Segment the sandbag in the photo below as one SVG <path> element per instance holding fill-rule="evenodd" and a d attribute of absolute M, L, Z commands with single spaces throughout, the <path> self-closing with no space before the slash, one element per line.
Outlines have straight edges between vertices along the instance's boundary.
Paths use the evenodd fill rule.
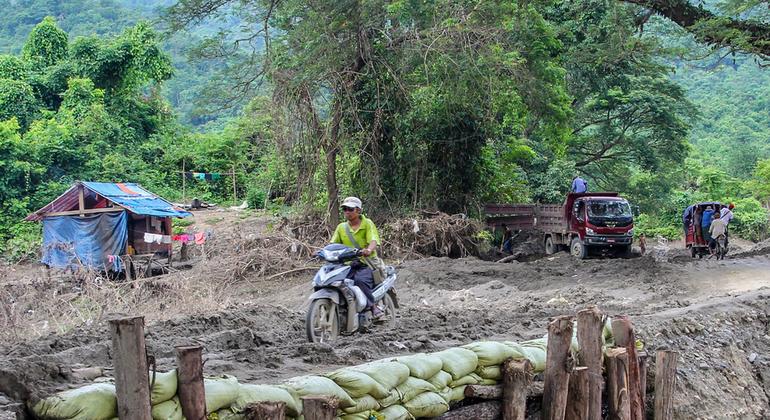
<path fill-rule="evenodd" d="M 488 366 L 500 366 L 507 358 L 513 358 L 519 360 L 525 357 L 519 352 L 518 352 L 512 347 L 499 342 L 487 341 L 475 342 L 461 347 L 472 351 L 478 356 L 478 365 L 485 367 Z"/>
<path fill-rule="evenodd" d="M 473 372 L 474 372 L 478 364 L 478 358 L 475 352 L 462 348 L 452 348 L 433 354 L 442 360 L 442 370 L 443 370 L 451 374 L 454 380 L 456 380 Z"/>
<path fill-rule="evenodd" d="M 366 373 L 370 376 L 387 390 L 390 390 L 402 383 L 409 377 L 410 369 L 402 363 L 390 361 L 379 361 L 361 365 L 351 368 L 353 370 Z"/>
<path fill-rule="evenodd" d="M 346 408 L 355 405 L 353 399 L 339 386 L 335 382 L 328 378 L 320 376 L 308 375 L 287 380 L 284 384 L 297 402 L 297 407 L 301 407 L 301 397 L 306 396 L 329 396 L 334 397 L 338 400 L 339 408 Z"/>
<path fill-rule="evenodd" d="M 401 402 L 407 402 L 423 392 L 432 392 L 436 391 L 436 388 L 428 382 L 424 380 L 410 376 L 405 382 L 399 385 L 396 389 L 399 393 Z"/>
<path fill-rule="evenodd" d="M 400 401 L 401 396 L 397 390 L 393 389 L 386 398 L 380 399 L 379 398 L 378 402 L 382 408 L 390 407 L 390 406 L 398 404 Z"/>
<path fill-rule="evenodd" d="M 295 417 L 299 415 L 299 410 L 293 397 L 286 389 L 276 386 L 264 385 L 240 384 L 239 391 L 236 399 L 231 406 L 232 411 L 236 413 L 241 413 L 248 404 L 263 401 L 284 402 L 286 405 L 285 415 Z"/>
<path fill-rule="evenodd" d="M 400 405 L 393 405 L 379 412 L 384 416 L 386 420 L 413 420 L 414 418 L 409 412 L 406 408 Z"/>
<path fill-rule="evenodd" d="M 460 386 L 467 385 L 474 385 L 478 384 L 482 381 L 481 377 L 474 373 L 472 373 L 452 382 L 448 385 L 453 388 Z"/>
<path fill-rule="evenodd" d="M 222 375 L 221 377 L 209 378 L 204 378 L 204 383 L 206 407 L 207 413 L 215 412 L 225 407 L 229 407 L 235 402 L 239 395 L 240 391 L 240 385 L 235 377 L 228 375 Z"/>
<path fill-rule="evenodd" d="M 369 420 L 370 418 L 370 414 L 372 414 L 369 411 L 365 412 L 361 412 L 349 414 L 344 415 L 339 418 L 342 420 Z"/>
<path fill-rule="evenodd" d="M 368 412 L 372 410 L 379 410 L 381 406 L 377 400 L 373 396 L 369 395 L 365 395 L 355 400 L 355 405 L 351 407 L 343 409 L 344 413 L 351 414 L 364 412 Z"/>
<path fill-rule="evenodd" d="M 434 417 L 439 416 L 449 410 L 449 405 L 440 395 L 434 392 L 424 392 L 403 405 L 408 410 L 410 414 L 416 418 L 425 417 Z"/>
<path fill-rule="evenodd" d="M 59 393 L 40 401 L 34 405 L 33 411 L 37 417 L 45 419 L 56 420 L 108 420 L 117 416 L 117 403 L 115 385 L 106 383 L 98 383 Z"/>
<path fill-rule="evenodd" d="M 430 383 L 438 390 L 442 389 L 448 386 L 452 381 L 452 376 L 448 373 L 442 370 L 441 369 L 438 373 L 431 378 L 427 380 Z"/>
<path fill-rule="evenodd" d="M 521 343 L 522 350 L 525 356 L 531 363 L 533 367 L 533 371 L 537 373 L 545 371 L 547 340 L 546 337 L 539 339 L 526 341 Z"/>
<path fill-rule="evenodd" d="M 452 388 L 448 387 L 447 387 L 442 390 L 436 391 L 436 393 L 440 395 L 447 403 L 451 402 L 452 392 Z"/>
<path fill-rule="evenodd" d="M 225 408 L 227 409 L 222 409 L 216 412 L 216 420 L 244 420 L 245 416 L 243 414 L 235 413 L 231 409 Z M 214 416 L 209 415 L 209 419 Z"/>
<path fill-rule="evenodd" d="M 479 383 L 479 385 L 497 385 L 498 383 L 498 381 L 493 379 L 482 379 Z"/>
<path fill-rule="evenodd" d="M 442 369 L 443 363 L 441 359 L 438 356 L 421 353 L 419 354 L 399 357 L 394 360 L 401 363 L 402 363 L 408 367 L 410 371 L 410 376 L 425 380 L 427 380 L 437 374 Z"/>
<path fill-rule="evenodd" d="M 369 375 L 363 372 L 356 371 L 349 369 L 341 369 L 324 376 L 332 380 L 349 394 L 354 399 L 367 395 L 371 395 L 376 399 L 384 398 L 388 396 L 389 390 L 382 385 Z"/>
<path fill-rule="evenodd" d="M 464 393 L 467 386 L 463 385 L 455 388 L 451 388 L 451 392 L 449 402 L 462 401 L 465 397 L 465 393 Z"/>
<path fill-rule="evenodd" d="M 483 379 L 488 379 L 499 380 L 501 377 L 501 368 L 498 364 L 498 366 L 491 366 L 481 367 L 483 366 L 478 367 L 475 373 L 479 375 Z"/>
<path fill-rule="evenodd" d="M 151 394 L 151 402 L 152 406 L 162 403 L 171 399 L 177 394 L 177 371 L 175 369 L 168 372 L 155 372 L 155 381 L 152 387 Z M 149 378 L 152 382 L 152 371 L 149 374 Z"/>
<path fill-rule="evenodd" d="M 178 396 L 153 406 L 151 412 L 153 420 L 183 420 L 184 418 Z"/>

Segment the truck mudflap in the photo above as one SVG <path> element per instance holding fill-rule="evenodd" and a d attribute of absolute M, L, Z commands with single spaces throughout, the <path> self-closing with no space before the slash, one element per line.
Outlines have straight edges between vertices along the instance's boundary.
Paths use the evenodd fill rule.
<path fill-rule="evenodd" d="M 616 245 L 631 245 L 633 240 L 633 236 L 623 235 L 586 235 L 584 241 L 585 245 L 601 245 L 605 246 Z"/>

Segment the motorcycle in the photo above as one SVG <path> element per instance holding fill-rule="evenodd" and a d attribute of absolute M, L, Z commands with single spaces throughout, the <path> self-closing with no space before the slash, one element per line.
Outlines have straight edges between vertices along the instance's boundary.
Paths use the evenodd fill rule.
<path fill-rule="evenodd" d="M 366 310 L 367 298 L 361 289 L 354 284 L 351 266 L 344 263 L 360 258 L 362 254 L 360 250 L 337 244 L 329 244 L 315 255 L 325 262 L 313 278 L 314 293 L 309 297 L 310 304 L 306 316 L 306 329 L 307 337 L 310 342 L 326 343 L 335 341 L 339 335 L 348 335 L 368 330 L 376 323 L 391 327 L 395 326 L 398 303 L 394 287 L 398 276 L 392 266 L 385 266 L 385 279 L 372 290 L 375 303 L 383 313 L 381 317 L 373 319 L 371 310 Z"/>

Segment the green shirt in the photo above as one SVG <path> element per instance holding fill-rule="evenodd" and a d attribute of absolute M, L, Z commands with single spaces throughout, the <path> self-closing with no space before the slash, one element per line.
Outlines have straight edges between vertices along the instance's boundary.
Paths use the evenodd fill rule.
<path fill-rule="evenodd" d="M 376 241 L 377 245 L 381 244 L 378 231 L 374 223 L 369 219 L 362 215 L 360 216 L 361 222 L 357 229 L 349 228 L 353 236 L 358 244 L 353 244 L 349 238 L 345 228 L 348 222 L 340 223 L 335 230 L 330 243 L 338 243 L 353 248 L 366 248 L 371 241 Z M 369 256 L 376 257 L 376 251 Z"/>

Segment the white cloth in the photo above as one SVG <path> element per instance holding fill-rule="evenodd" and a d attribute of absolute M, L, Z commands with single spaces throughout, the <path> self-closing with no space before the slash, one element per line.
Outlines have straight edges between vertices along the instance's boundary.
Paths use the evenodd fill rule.
<path fill-rule="evenodd" d="M 170 244 L 172 241 L 172 237 L 169 235 L 162 235 L 162 243 L 165 244 Z"/>
<path fill-rule="evenodd" d="M 154 242 L 154 234 L 147 232 L 145 232 L 144 235 L 144 242 L 146 243 L 150 243 Z"/>
<path fill-rule="evenodd" d="M 733 219 L 733 215 L 732 211 L 728 208 L 727 207 L 723 207 L 720 212 L 720 219 L 724 221 L 727 226 L 731 221 Z"/>

